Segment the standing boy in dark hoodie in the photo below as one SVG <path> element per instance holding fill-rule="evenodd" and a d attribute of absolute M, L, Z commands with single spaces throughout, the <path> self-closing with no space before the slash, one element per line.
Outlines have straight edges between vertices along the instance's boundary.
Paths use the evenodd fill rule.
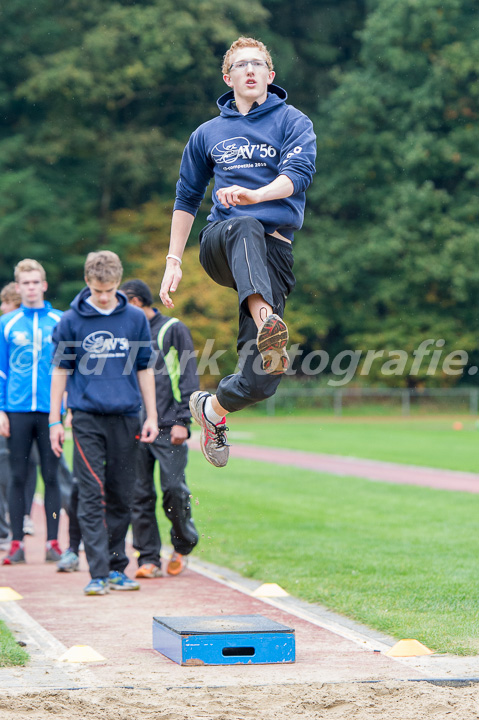
<path fill-rule="evenodd" d="M 197 367 L 192 338 L 188 328 L 176 318 L 165 316 L 154 307 L 151 291 L 146 282 L 136 279 L 125 282 L 121 287 L 131 303 L 143 311 L 149 323 L 155 357 L 155 379 L 159 434 L 152 444 L 140 446 L 138 454 L 138 469 L 132 513 L 133 545 L 139 552 L 137 578 L 153 578 L 161 576 L 161 542 L 156 515 L 156 493 L 154 479 L 155 461 L 159 462 L 163 508 L 172 525 L 170 534 L 173 552 L 167 565 L 168 574 L 177 575 L 185 568 L 188 556 L 198 542 L 198 534 L 192 518 L 191 507 L 191 495 L 186 482 L 185 473 L 188 457 L 188 449 L 186 441 L 190 435 L 191 416 L 188 403 L 191 394 L 198 389 Z"/>
<path fill-rule="evenodd" d="M 286 298 L 294 287 L 292 244 L 294 231 L 303 223 L 306 190 L 312 180 L 316 150 L 312 123 L 305 115 L 285 102 L 287 95 L 283 89 L 272 84 L 275 75 L 270 54 L 264 44 L 251 38 L 242 37 L 234 42 L 223 59 L 223 80 L 232 89 L 217 101 L 221 115 L 201 125 L 192 135 L 183 154 L 172 221 L 170 244 L 160 295 L 162 301 L 168 309 L 174 306 L 169 294 L 176 291 L 182 276 L 181 259 L 196 214 L 210 179 L 214 176 L 213 207 L 208 219 L 209 225 L 200 233 L 200 261 L 209 276 L 219 284 L 237 290 L 239 302 L 239 330 L 237 344 L 240 360 L 240 372 L 221 379 L 215 395 L 198 391 L 190 399 L 191 413 L 202 429 L 201 448 L 207 460 L 218 468 L 226 465 L 228 458 L 225 416 L 273 395 L 289 363 L 286 347 L 288 332 L 283 316 Z"/>
<path fill-rule="evenodd" d="M 144 313 L 129 304 L 126 297 L 118 291 L 122 275 L 122 265 L 117 255 L 107 250 L 89 254 L 85 264 L 85 281 L 87 286 L 74 300 L 55 330 L 53 340 L 56 348 L 51 390 L 50 438 L 53 451 L 58 457 L 62 451 L 64 431 L 61 421 L 61 403 L 64 391 L 68 390 L 68 405 L 73 414 L 72 427 L 74 442 L 74 472 L 79 488 L 78 518 L 92 579 L 83 591 L 88 595 L 103 595 L 110 590 L 138 590 L 140 585 L 126 576 L 124 571 L 129 561 L 125 551 L 125 539 L 129 524 L 136 469 L 137 440 L 151 444 L 158 434 L 154 376 L 148 366 L 151 355 L 151 337 Z M 140 435 L 139 413 L 142 398 L 146 416 Z"/>

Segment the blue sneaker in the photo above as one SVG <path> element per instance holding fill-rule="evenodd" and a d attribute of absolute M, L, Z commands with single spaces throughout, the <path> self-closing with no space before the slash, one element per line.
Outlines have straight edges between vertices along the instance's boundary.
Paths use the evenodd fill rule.
<path fill-rule="evenodd" d="M 109 586 L 106 578 L 92 578 L 88 584 L 84 589 L 84 594 L 89 595 L 104 595 L 109 593 Z"/>
<path fill-rule="evenodd" d="M 57 563 L 57 572 L 73 572 L 79 570 L 79 556 L 75 552 L 69 549 L 62 553 L 60 560 Z"/>
<path fill-rule="evenodd" d="M 141 589 L 139 583 L 134 580 L 128 578 L 125 573 L 117 571 L 110 571 L 108 579 L 110 589 L 115 590 L 121 590 L 126 591 L 137 590 Z"/>

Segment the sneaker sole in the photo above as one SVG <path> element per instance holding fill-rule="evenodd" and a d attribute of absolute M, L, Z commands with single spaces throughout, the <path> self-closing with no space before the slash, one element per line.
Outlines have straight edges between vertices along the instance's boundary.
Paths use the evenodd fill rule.
<path fill-rule="evenodd" d="M 167 573 L 170 575 L 174 576 L 178 575 L 183 572 L 186 568 L 186 563 L 181 563 L 177 569 L 176 567 L 172 569 L 168 566 L 167 569 Z"/>
<path fill-rule="evenodd" d="M 105 595 L 109 593 L 109 589 L 105 589 L 101 591 L 93 591 L 87 592 L 89 591 L 84 591 L 84 594 L 88 596 L 100 596 Z"/>
<path fill-rule="evenodd" d="M 110 583 L 109 588 L 110 590 L 123 591 L 137 591 L 141 588 L 139 586 L 137 587 L 121 587 L 117 585 L 111 584 Z"/>
<path fill-rule="evenodd" d="M 140 579 L 156 579 L 164 576 L 160 569 L 158 569 L 158 572 L 139 574 L 139 570 L 135 575 L 135 578 Z"/>
<path fill-rule="evenodd" d="M 288 370 L 289 364 L 289 358 L 285 348 L 289 339 L 288 328 L 282 319 L 276 315 L 268 317 L 258 331 L 257 338 L 257 346 L 263 360 L 263 370 L 268 374 L 283 374 Z"/>
<path fill-rule="evenodd" d="M 24 559 L 12 561 L 12 560 L 5 558 L 2 563 L 2 564 L 7 566 L 21 564 L 25 564 L 26 562 L 26 560 Z"/>
<path fill-rule="evenodd" d="M 69 573 L 72 572 L 79 571 L 79 567 L 77 565 L 76 567 L 66 568 L 58 568 L 57 566 L 57 572 L 65 572 Z"/>
<path fill-rule="evenodd" d="M 207 396 L 208 398 L 208 394 L 202 391 L 195 391 L 190 397 L 189 404 L 189 408 L 192 416 L 196 423 L 201 427 L 203 427 L 202 416 L 202 409 L 201 411 L 201 415 L 198 415 L 197 408 L 197 401 L 201 395 L 205 400 Z"/>

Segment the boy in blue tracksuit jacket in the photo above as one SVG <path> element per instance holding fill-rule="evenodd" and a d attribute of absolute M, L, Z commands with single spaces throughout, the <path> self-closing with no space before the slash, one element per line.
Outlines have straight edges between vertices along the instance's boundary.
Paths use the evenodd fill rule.
<path fill-rule="evenodd" d="M 236 289 L 239 301 L 239 330 L 237 344 L 240 360 L 240 371 L 221 380 L 215 395 L 199 391 L 190 396 L 190 410 L 201 427 L 201 447 L 206 460 L 221 468 L 228 461 L 225 416 L 273 395 L 284 372 L 288 369 L 289 359 L 286 350 L 288 332 L 283 316 L 286 298 L 294 287 L 292 244 L 295 231 L 302 226 L 306 192 L 315 170 L 316 143 L 311 121 L 295 107 L 286 104 L 287 94 L 282 88 L 272 84 L 275 76 L 271 57 L 264 44 L 251 38 L 242 38 L 234 42 L 224 57 L 222 77 L 231 90 L 218 100 L 220 115 L 200 126 L 192 135 L 183 154 L 172 221 L 170 244 L 160 295 L 167 308 L 174 307 L 169 293 L 175 292 L 181 279 L 181 258 L 196 214 L 210 179 L 214 177 L 213 204 L 206 227 L 200 233 L 200 261 L 206 271 L 218 284 Z"/>
<path fill-rule="evenodd" d="M 60 494 L 57 476 L 58 460 L 50 448 L 48 425 L 48 415 L 50 408 L 50 371 L 52 352 L 52 332 L 63 314 L 43 298 L 47 288 L 45 269 L 36 260 L 25 259 L 18 263 L 15 269 L 16 288 L 22 299 L 21 307 L 5 315 L 0 319 L 0 435 L 9 438 L 9 444 L 12 480 L 9 492 L 9 507 L 12 541 L 8 554 L 2 561 L 4 565 L 11 565 L 25 562 L 23 522 L 25 513 L 25 487 L 29 457 L 33 441 L 36 440 L 40 456 L 42 474 L 45 485 L 45 509 L 47 524 L 47 540 L 46 561 L 57 561 L 61 554 L 57 540 L 60 506 Z"/>
<path fill-rule="evenodd" d="M 74 443 L 74 475 L 78 482 L 78 517 L 92 580 L 84 589 L 86 595 L 103 595 L 110 590 L 138 590 L 138 583 L 127 578 L 124 571 L 129 561 L 125 551 L 125 539 L 129 524 L 133 490 L 136 474 L 136 457 L 138 440 L 151 444 L 158 435 L 154 374 L 148 367 L 152 353 L 150 333 L 144 313 L 129 304 L 126 297 L 118 291 L 122 274 L 121 262 L 117 255 L 107 250 L 89 254 L 85 264 L 85 279 L 87 286 L 75 299 L 55 330 L 53 338 L 55 349 L 51 394 L 50 437 L 52 448 L 57 456 L 61 455 L 64 435 L 61 419 L 61 398 L 66 388 L 68 395 L 68 405 L 72 412 L 72 428 Z M 147 417 L 140 432 L 139 411 L 142 403 Z"/>

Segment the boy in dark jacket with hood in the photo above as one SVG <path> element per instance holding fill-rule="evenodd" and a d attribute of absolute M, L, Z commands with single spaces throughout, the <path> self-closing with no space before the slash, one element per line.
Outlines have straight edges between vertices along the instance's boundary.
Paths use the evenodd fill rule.
<path fill-rule="evenodd" d="M 64 391 L 68 391 L 68 405 L 73 414 L 72 427 L 74 443 L 74 472 L 79 488 L 78 517 L 92 581 L 83 589 L 86 595 L 103 595 L 110 590 L 138 590 L 140 585 L 125 575 L 124 571 L 129 561 L 125 551 L 125 539 L 129 524 L 136 469 L 137 440 L 151 444 L 158 434 L 158 428 L 153 371 L 148 367 L 152 351 L 150 333 L 144 313 L 129 304 L 126 297 L 118 291 L 122 275 L 122 265 L 117 255 L 108 250 L 89 254 L 85 264 L 85 281 L 87 285 L 74 300 L 56 328 L 53 337 L 55 352 L 51 391 L 50 438 L 53 451 L 58 457 L 62 451 L 64 432 L 61 420 L 61 404 Z M 140 435 L 139 411 L 143 400 L 146 416 Z"/>
<path fill-rule="evenodd" d="M 136 279 L 125 282 L 121 287 L 131 303 L 143 311 L 149 323 L 155 359 L 155 379 L 159 434 L 153 443 L 140 446 L 138 454 L 138 468 L 132 513 L 133 545 L 139 553 L 137 578 L 153 578 L 161 576 L 161 562 L 160 558 L 161 542 L 156 515 L 156 504 L 157 498 L 154 479 L 155 461 L 159 462 L 163 509 L 172 526 L 170 534 L 173 552 L 167 565 L 168 574 L 177 575 L 185 568 L 188 556 L 198 542 L 198 534 L 191 514 L 191 494 L 186 482 L 185 473 L 188 457 L 187 439 L 190 435 L 191 414 L 189 408 L 189 396 L 199 388 L 195 353 L 190 332 L 184 324 L 176 318 L 163 315 L 153 305 L 151 290 L 144 281 Z"/>
<path fill-rule="evenodd" d="M 224 57 L 223 80 L 232 89 L 218 100 L 220 115 L 200 126 L 192 135 L 183 154 L 172 221 L 170 244 L 160 295 L 165 307 L 174 308 L 170 293 L 175 292 L 181 279 L 181 258 L 196 214 L 210 179 L 214 176 L 213 205 L 207 225 L 200 234 L 200 261 L 206 271 L 218 284 L 236 289 L 239 301 L 239 330 L 237 346 L 240 357 L 240 371 L 220 380 L 215 396 L 198 390 L 190 399 L 191 413 L 202 429 L 201 446 L 206 459 L 217 467 L 225 466 L 228 459 L 225 416 L 273 395 L 284 372 L 288 369 L 289 359 L 286 350 L 288 331 L 282 318 L 286 299 L 294 286 L 292 246 L 294 231 L 301 227 L 304 214 L 305 192 L 312 179 L 316 150 L 312 123 L 304 114 L 285 102 L 287 95 L 283 89 L 272 84 L 275 76 L 271 57 L 264 44 L 251 38 L 241 38 L 234 42 Z"/>

